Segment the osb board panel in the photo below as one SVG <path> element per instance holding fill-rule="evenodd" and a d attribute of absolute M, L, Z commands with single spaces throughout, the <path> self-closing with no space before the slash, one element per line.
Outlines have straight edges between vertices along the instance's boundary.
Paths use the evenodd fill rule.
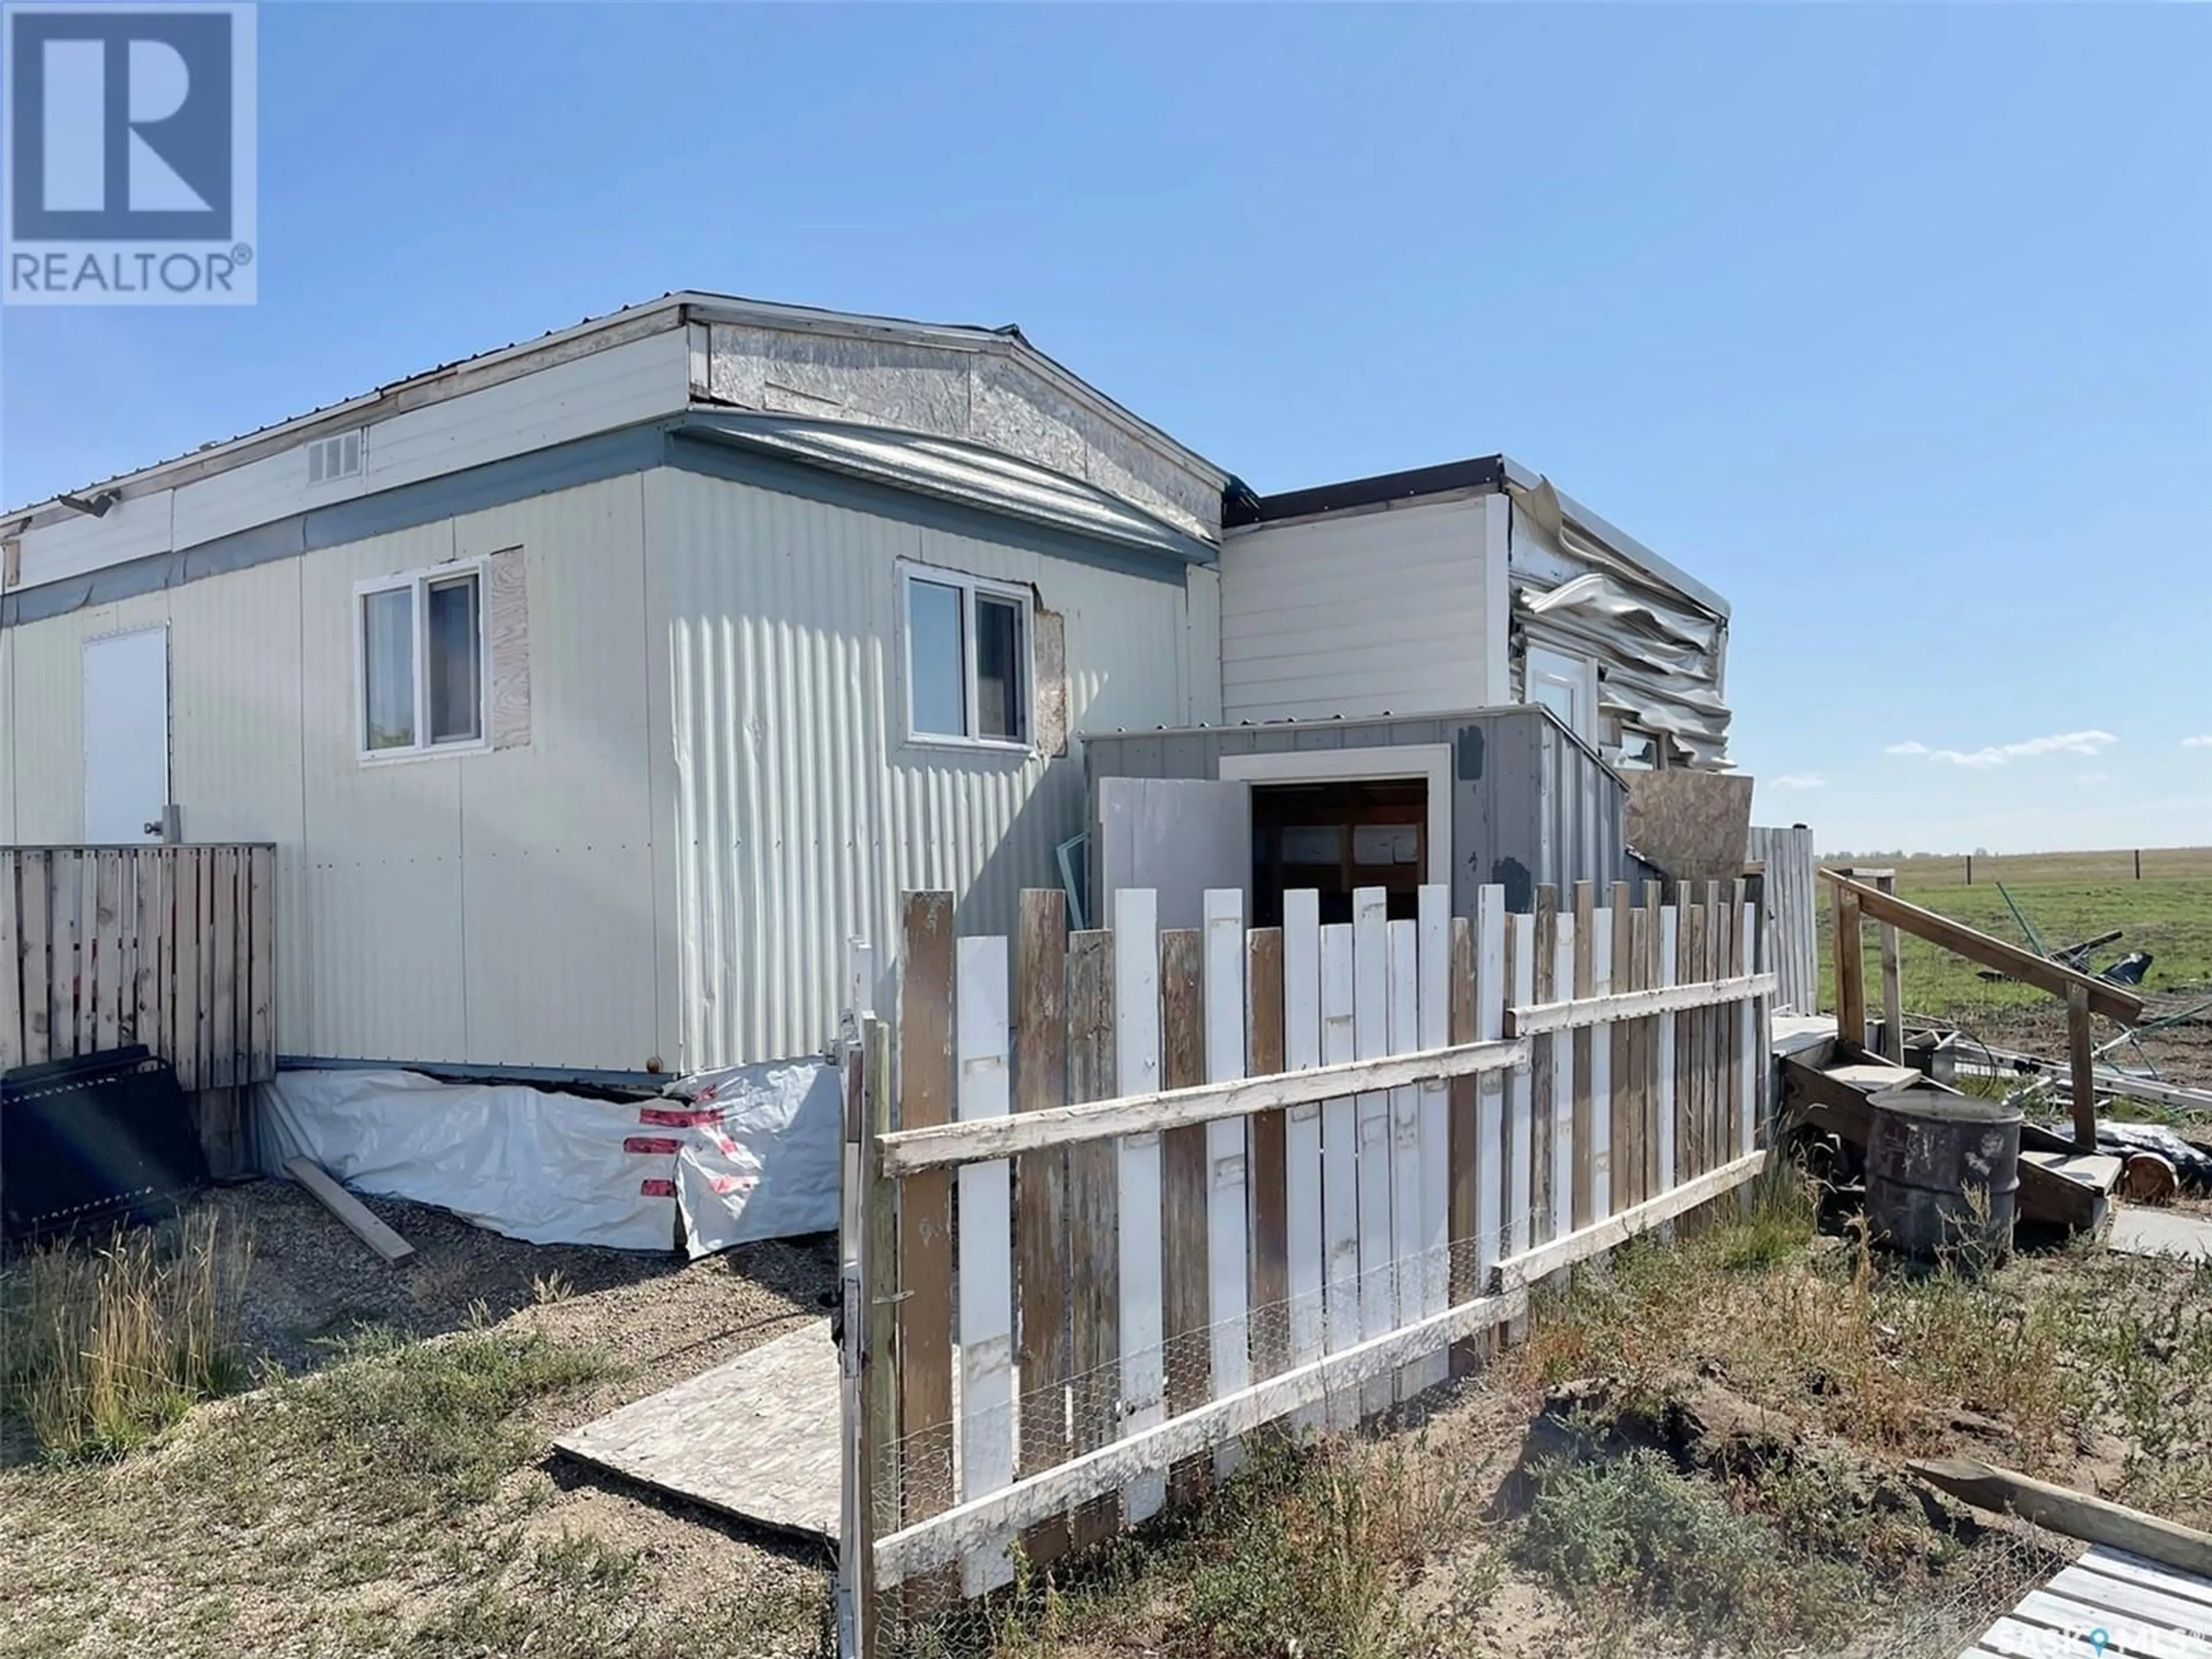
<path fill-rule="evenodd" d="M 586 1462 L 763 1528 L 835 1541 L 839 1530 L 841 1454 L 838 1354 L 824 1322 L 815 1322 L 691 1379 L 582 1426 L 554 1442 L 556 1449 Z"/>
<path fill-rule="evenodd" d="M 1682 769 L 1629 773 L 1625 832 L 1629 845 L 1674 880 L 1692 883 L 1733 880 L 1742 873 L 1747 842 L 1753 781 L 1751 777 Z"/>

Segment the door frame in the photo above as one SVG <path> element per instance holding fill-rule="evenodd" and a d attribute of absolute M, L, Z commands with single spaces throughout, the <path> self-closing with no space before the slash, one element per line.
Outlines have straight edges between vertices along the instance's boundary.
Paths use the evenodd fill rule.
<path fill-rule="evenodd" d="M 1452 867 L 1450 785 L 1453 749 L 1448 744 L 1413 744 L 1400 746 L 1224 754 L 1218 761 L 1218 779 L 1259 786 L 1308 782 L 1419 780 L 1427 784 L 1426 831 L 1427 859 L 1426 883 L 1450 885 Z"/>

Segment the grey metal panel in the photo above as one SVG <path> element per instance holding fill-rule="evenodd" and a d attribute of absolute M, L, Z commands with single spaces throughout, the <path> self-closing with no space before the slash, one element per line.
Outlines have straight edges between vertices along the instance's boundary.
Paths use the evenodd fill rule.
<path fill-rule="evenodd" d="M 1537 884 L 1549 883 L 1565 890 L 1583 878 L 1602 884 L 1631 878 L 1622 829 L 1627 791 L 1619 776 L 1542 708 L 1517 706 L 1446 714 L 1088 735 L 1082 740 L 1093 788 L 1104 778 L 1214 778 L 1223 756 L 1441 744 L 1453 750 L 1452 886 L 1455 911 L 1471 915 L 1479 886 L 1493 881 L 1505 885 L 1510 908 L 1528 908 Z"/>
<path fill-rule="evenodd" d="M 1152 889 L 1158 896 L 1158 923 L 1162 927 L 1195 928 L 1203 925 L 1204 893 L 1210 888 L 1236 888 L 1249 896 L 1253 857 L 1249 786 L 1192 778 L 1104 778 L 1097 782 L 1091 912 L 1101 918 L 1107 914 L 1106 896 L 1124 889 Z"/>

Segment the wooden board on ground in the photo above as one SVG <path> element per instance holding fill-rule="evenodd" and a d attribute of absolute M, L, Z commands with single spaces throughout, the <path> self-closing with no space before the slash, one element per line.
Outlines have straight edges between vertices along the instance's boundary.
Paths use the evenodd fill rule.
<path fill-rule="evenodd" d="M 388 1264 L 399 1262 L 414 1255 L 414 1247 L 379 1218 L 318 1164 L 301 1156 L 285 1160 L 284 1170 Z"/>
<path fill-rule="evenodd" d="M 686 1381 L 557 1437 L 555 1448 L 578 1460 L 728 1516 L 779 1532 L 835 1541 L 838 1530 L 841 1455 L 839 1437 L 823 1429 L 837 1419 L 839 1388 L 838 1357 L 824 1322 L 817 1321 Z"/>
<path fill-rule="evenodd" d="M 2115 1206 L 2108 1244 L 2115 1251 L 2131 1255 L 2212 1261 L 2212 1220 L 2131 1206 Z"/>
<path fill-rule="evenodd" d="M 2102 1632 L 2106 1638 L 2101 1652 L 2157 1659 L 2212 1659 L 2212 1641 L 2203 1633 L 2212 1627 L 2212 1580 L 2173 1570 L 2121 1550 L 2098 1545 L 2022 1599 L 2018 1606 L 1983 1635 L 1961 1659 L 2010 1659 L 2014 1656 L 2094 1651 L 2089 1632 Z"/>

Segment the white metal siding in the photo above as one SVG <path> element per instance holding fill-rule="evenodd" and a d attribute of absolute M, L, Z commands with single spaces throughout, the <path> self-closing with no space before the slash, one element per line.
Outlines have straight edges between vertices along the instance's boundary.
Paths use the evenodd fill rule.
<path fill-rule="evenodd" d="M 183 486 L 122 501 L 102 519 L 82 517 L 24 533 L 23 583 L 31 586 L 152 554 L 191 546 L 318 507 L 683 410 L 688 405 L 690 381 L 686 331 L 672 329 L 404 412 L 369 426 L 362 473 L 310 488 L 304 442 Z"/>
<path fill-rule="evenodd" d="M 270 839 L 280 845 L 279 1050 L 326 1057 L 636 1069 L 665 1047 L 657 1009 L 668 975 L 655 958 L 647 705 L 652 694 L 640 477 L 583 487 L 6 630 L 0 639 L 15 678 L 0 787 L 15 803 L 13 839 L 68 843 L 82 838 L 81 649 L 91 635 L 168 620 L 172 643 L 173 788 L 189 840 Z M 360 579 L 521 545 L 529 586 L 533 741 L 526 748 L 362 766 L 354 751 L 354 583 Z"/>
<path fill-rule="evenodd" d="M 1502 654 L 1504 622 L 1494 602 L 1489 546 L 1494 497 L 1480 497 L 1262 526 L 1231 533 L 1224 541 L 1220 576 L 1222 713 L 1225 722 L 1418 713 L 1481 707 L 1497 702 L 1492 671 Z"/>
<path fill-rule="evenodd" d="M 1020 888 L 1059 885 L 1054 845 L 1083 827 L 1080 757 L 1054 758 L 907 743 L 896 563 L 902 557 L 1036 586 L 1042 605 L 1064 616 L 1072 727 L 1147 727 L 1192 719 L 1187 683 L 1212 677 L 1212 649 L 1186 636 L 1193 620 L 1182 583 L 1131 576 L 977 537 L 945 533 L 781 493 L 679 473 L 660 473 L 655 488 L 659 576 L 666 583 L 676 780 L 674 911 L 679 921 L 684 1066 L 695 1068 L 817 1050 L 834 1036 L 847 939 L 891 939 L 901 890 L 933 885 L 956 891 L 963 932 L 1012 931 Z"/>

